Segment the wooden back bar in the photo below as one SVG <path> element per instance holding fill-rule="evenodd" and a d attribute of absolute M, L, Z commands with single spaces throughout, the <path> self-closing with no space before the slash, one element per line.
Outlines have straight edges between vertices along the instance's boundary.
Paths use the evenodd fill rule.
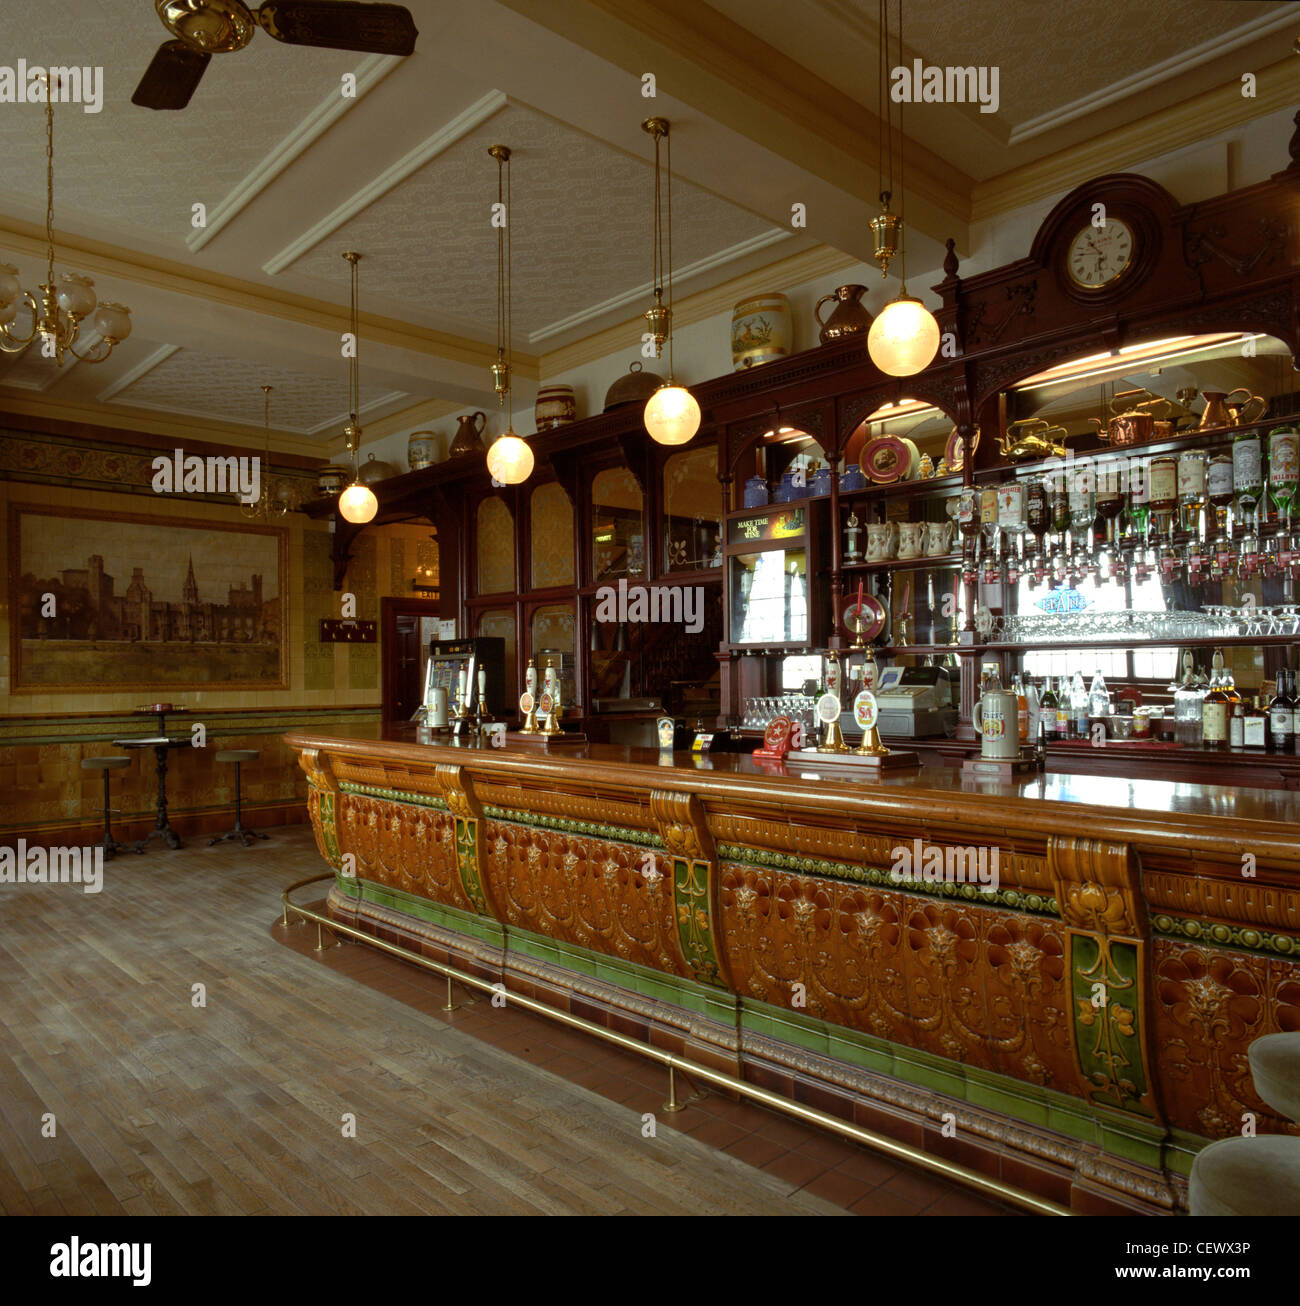
<path fill-rule="evenodd" d="M 1103 1190 L 1120 1205 L 1176 1210 L 1191 1157 L 1204 1140 L 1238 1133 L 1250 1113 L 1259 1132 L 1291 1130 L 1253 1094 L 1244 1053 L 1255 1037 L 1300 1025 L 1300 794 L 1057 774 L 1005 785 L 934 767 L 872 783 L 741 755 L 696 756 L 594 745 L 553 756 L 526 750 L 420 745 L 361 729 L 349 735 L 288 734 L 309 780 L 309 808 L 322 855 L 339 870 L 350 853 L 357 882 L 340 878 L 331 901 L 352 920 L 365 918 L 364 895 L 392 891 L 368 923 L 397 929 L 428 900 L 498 932 L 504 974 L 513 947 L 550 939 L 572 965 L 600 977 L 600 958 L 634 976 L 656 972 L 718 1012 L 717 1030 L 691 1025 L 697 1040 L 747 1069 L 752 1058 L 788 1068 L 796 1080 L 930 1115 L 963 1103 L 970 1132 L 1072 1170 L 1071 1189 Z"/>

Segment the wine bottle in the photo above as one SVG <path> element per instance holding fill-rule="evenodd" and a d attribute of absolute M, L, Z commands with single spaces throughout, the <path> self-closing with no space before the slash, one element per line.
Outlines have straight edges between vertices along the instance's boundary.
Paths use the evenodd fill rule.
<path fill-rule="evenodd" d="M 1234 489 L 1236 500 L 1236 510 L 1235 521 L 1245 526 L 1253 516 L 1258 505 L 1263 487 L 1263 473 L 1260 434 L 1255 430 L 1240 431 L 1234 438 L 1232 449 Z"/>
<path fill-rule="evenodd" d="M 1274 428 L 1269 435 L 1269 463 L 1268 467 L 1269 491 L 1278 513 L 1289 525 L 1291 512 L 1300 478 L 1300 434 L 1293 427 Z"/>
<path fill-rule="evenodd" d="M 1216 650 L 1213 657 L 1213 677 L 1202 707 L 1202 737 L 1204 746 L 1209 750 L 1222 751 L 1228 748 L 1229 729 L 1228 723 L 1232 705 L 1222 681 L 1223 671 L 1223 656 L 1221 651 Z"/>

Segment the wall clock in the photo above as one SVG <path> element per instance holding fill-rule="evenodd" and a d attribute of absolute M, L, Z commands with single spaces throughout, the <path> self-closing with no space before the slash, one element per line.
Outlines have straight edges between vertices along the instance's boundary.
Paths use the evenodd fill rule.
<path fill-rule="evenodd" d="M 1122 219 L 1109 217 L 1103 226 L 1085 225 L 1068 244 L 1065 257 L 1065 271 L 1072 285 L 1083 291 L 1098 291 L 1112 286 L 1133 266 L 1136 250 L 1136 239 L 1132 228 Z"/>

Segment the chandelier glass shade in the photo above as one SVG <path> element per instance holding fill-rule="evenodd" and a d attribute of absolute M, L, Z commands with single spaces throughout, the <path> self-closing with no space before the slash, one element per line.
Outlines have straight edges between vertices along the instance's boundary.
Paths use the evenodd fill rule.
<path fill-rule="evenodd" d="M 645 405 L 644 422 L 647 432 L 657 443 L 672 446 L 688 443 L 697 432 L 701 423 L 701 411 L 697 400 L 686 388 L 673 384 L 666 384 L 655 391 Z"/>
<path fill-rule="evenodd" d="M 487 468 L 493 479 L 504 485 L 520 484 L 528 480 L 534 468 L 535 460 L 531 447 L 511 429 L 496 439 L 487 452 Z"/>
<path fill-rule="evenodd" d="M 68 355 L 78 362 L 102 363 L 131 332 L 130 310 L 115 302 L 98 302 L 92 279 L 73 273 L 63 273 L 56 282 L 54 265 L 53 213 L 54 195 L 53 106 L 49 73 L 45 75 L 47 142 L 47 194 L 46 219 L 47 277 L 35 294 L 23 288 L 16 267 L 0 263 L 0 352 L 19 353 L 39 339 L 41 355 L 61 366 Z M 10 330 L 23 306 L 31 311 L 31 327 L 23 334 Z M 94 337 L 79 350 L 76 343 L 86 340 L 81 328 L 88 321 Z"/>
<path fill-rule="evenodd" d="M 874 319 L 868 333 L 868 351 L 872 360 L 881 371 L 893 376 L 911 376 L 923 370 L 933 359 L 940 343 L 940 329 L 936 319 L 919 299 L 907 296 L 905 292 L 889 303 Z"/>

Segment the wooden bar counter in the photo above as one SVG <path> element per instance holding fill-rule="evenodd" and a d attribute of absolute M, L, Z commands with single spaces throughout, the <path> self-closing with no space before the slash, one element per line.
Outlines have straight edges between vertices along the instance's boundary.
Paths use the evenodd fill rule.
<path fill-rule="evenodd" d="M 732 754 L 696 756 L 596 745 L 551 754 L 507 748 L 415 744 L 405 732 L 360 728 L 343 735 L 287 734 L 309 781 L 309 811 L 322 855 L 339 873 L 328 899 L 332 915 L 370 933 L 921 1147 L 1084 1212 L 1181 1210 L 1192 1156 L 1207 1140 L 1239 1133 L 1248 1114 L 1259 1133 L 1292 1131 L 1253 1094 L 1245 1049 L 1261 1035 L 1300 1028 L 1300 794 L 1109 777 L 1050 775 L 1004 784 L 933 767 L 868 781 Z M 933 877 L 939 858 L 954 869 L 997 868 L 996 892 Z"/>

